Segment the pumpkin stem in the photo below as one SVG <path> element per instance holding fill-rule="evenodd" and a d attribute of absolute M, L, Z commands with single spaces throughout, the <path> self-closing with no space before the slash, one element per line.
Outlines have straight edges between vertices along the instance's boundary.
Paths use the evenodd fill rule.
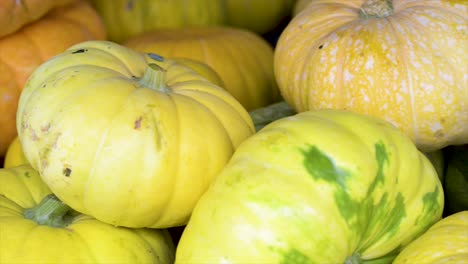
<path fill-rule="evenodd" d="M 296 112 L 284 101 L 276 103 L 261 108 L 255 109 L 249 112 L 250 115 L 254 123 L 255 127 L 257 131 L 259 130 L 268 124 L 276 120 L 289 116 L 294 115 Z"/>
<path fill-rule="evenodd" d="M 387 17 L 393 14 L 394 10 L 392 2 L 392 0 L 366 0 L 361 6 L 359 14 L 361 18 L 382 18 Z"/>
<path fill-rule="evenodd" d="M 72 213 L 77 213 L 67 205 L 57 198 L 53 193 L 44 197 L 42 201 L 39 204 L 32 208 L 26 209 L 24 212 L 24 217 L 31 220 L 35 221 L 38 225 L 46 225 L 52 227 L 65 227 L 71 223 L 74 217 Z"/>
<path fill-rule="evenodd" d="M 358 264 L 362 263 L 362 261 L 360 257 L 360 254 L 358 253 L 354 253 L 354 254 L 350 256 L 346 259 L 344 264 Z"/>
<path fill-rule="evenodd" d="M 153 89 L 158 91 L 167 92 L 171 90 L 166 86 L 165 81 L 166 70 L 164 69 L 160 66 L 154 63 L 150 63 L 146 69 L 145 70 L 144 74 L 138 81 L 138 82 L 141 86 Z"/>

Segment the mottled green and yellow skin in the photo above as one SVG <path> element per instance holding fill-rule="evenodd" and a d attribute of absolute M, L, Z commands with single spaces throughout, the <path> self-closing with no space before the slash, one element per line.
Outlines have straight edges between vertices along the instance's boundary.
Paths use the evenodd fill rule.
<path fill-rule="evenodd" d="M 242 143 L 228 164 L 197 205 L 178 245 L 175 263 L 371 263 L 390 263 L 399 250 L 441 218 L 443 207 L 443 190 L 435 169 L 429 161 L 401 131 L 383 120 L 339 110 L 321 110 L 305 112 L 273 122 Z"/>

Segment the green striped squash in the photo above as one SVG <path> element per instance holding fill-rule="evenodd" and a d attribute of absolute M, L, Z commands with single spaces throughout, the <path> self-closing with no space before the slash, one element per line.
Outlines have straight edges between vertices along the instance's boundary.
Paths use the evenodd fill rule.
<path fill-rule="evenodd" d="M 305 112 L 273 122 L 242 143 L 219 176 L 197 204 L 191 218 L 182 235 L 176 253 L 176 263 L 376 263 L 391 263 L 400 250 L 441 218 L 443 207 L 443 190 L 435 169 L 425 155 L 419 151 L 407 136 L 386 121 L 367 116 L 339 110 L 322 110 Z"/>

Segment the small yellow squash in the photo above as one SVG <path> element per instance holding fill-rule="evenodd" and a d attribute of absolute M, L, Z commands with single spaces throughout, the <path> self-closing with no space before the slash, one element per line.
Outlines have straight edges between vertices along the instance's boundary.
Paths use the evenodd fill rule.
<path fill-rule="evenodd" d="M 42 64 L 32 75 L 21 94 L 17 119 L 18 132 L 25 155 L 33 167 L 37 169 L 46 183 L 59 198 L 77 211 L 93 216 L 104 222 L 119 226 L 160 228 L 185 224 L 195 204 L 217 174 L 225 165 L 238 145 L 246 138 L 255 133 L 253 123 L 248 113 L 235 98 L 188 67 L 157 55 L 140 53 L 112 42 L 104 41 L 89 41 L 73 46 L 65 52 Z"/>
<path fill-rule="evenodd" d="M 117 227 L 103 223 L 89 216 L 83 215 L 73 211 L 65 204 L 52 195 L 50 189 L 44 184 L 36 170 L 28 165 L 23 165 L 8 169 L 0 169 L 0 264 L 22 263 L 47 264 L 70 263 L 111 263 L 115 264 L 140 263 L 168 264 L 174 260 L 174 246 L 167 230 L 145 229 L 132 229 Z"/>

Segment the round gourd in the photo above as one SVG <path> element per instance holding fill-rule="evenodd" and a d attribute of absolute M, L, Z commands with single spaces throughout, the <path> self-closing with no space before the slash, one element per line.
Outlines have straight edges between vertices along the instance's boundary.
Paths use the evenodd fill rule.
<path fill-rule="evenodd" d="M 161 228 L 185 224 L 196 202 L 228 160 L 237 146 L 246 138 L 254 133 L 253 123 L 247 111 L 227 92 L 185 66 L 154 54 L 144 54 L 109 41 L 87 41 L 74 46 L 43 64 L 35 70 L 21 94 L 17 118 L 18 132 L 26 157 L 34 168 L 38 170 L 46 183 L 59 198 L 76 210 L 116 226 Z"/>
<path fill-rule="evenodd" d="M 0 37 L 7 35 L 16 31 L 25 25 L 39 19 L 46 14 L 51 10 L 58 7 L 64 6 L 71 3 L 76 0 L 24 0 L 20 1 L 8 0 L 2 0 L 0 3 Z"/>
<path fill-rule="evenodd" d="M 203 77 L 204 77 L 209 81 L 221 87 L 224 87 L 224 83 L 218 73 L 212 68 L 205 63 L 196 60 L 185 58 L 170 58 L 174 61 L 184 65 L 190 68 Z"/>
<path fill-rule="evenodd" d="M 25 156 L 22 148 L 21 143 L 18 137 L 15 137 L 15 138 L 11 143 L 8 148 L 5 156 L 4 163 L 3 167 L 6 168 L 14 167 L 25 164 L 29 164 Z"/>
<path fill-rule="evenodd" d="M 91 0 L 91 1 L 105 23 L 108 34 L 109 40 L 120 43 L 128 38 L 153 30 L 163 28 L 178 28 L 193 25 L 206 25 L 221 24 L 225 23 L 224 7 L 222 1 L 216 0 L 193 0 L 189 1 L 181 0 L 114 0 L 110 1 L 106 0 Z"/>
<path fill-rule="evenodd" d="M 144 52 L 152 52 L 168 57 L 188 58 L 200 61 L 208 65 L 217 72 L 225 84 L 224 88 L 230 93 L 249 111 L 279 101 L 280 97 L 273 70 L 273 49 L 269 43 L 253 32 L 237 28 L 214 26 L 205 26 L 203 27 L 195 27 L 175 29 L 157 30 L 128 39 L 122 45 Z"/>
<path fill-rule="evenodd" d="M 167 230 L 145 229 L 132 229 L 115 227 L 74 211 L 53 196 L 36 171 L 27 164 L 13 168 L 0 170 L 0 263 L 127 263 L 156 263 L 165 264 L 173 262 L 175 249 Z"/>
<path fill-rule="evenodd" d="M 462 0 L 447 1 L 437 0 L 430 1 L 424 0 L 409 1 L 403 0 L 311 0 L 304 10 L 295 16 L 282 32 L 275 51 L 275 74 L 281 93 L 286 101 L 297 111 L 325 109 L 342 109 L 366 114 L 384 119 L 392 123 L 404 131 L 422 151 L 429 152 L 451 145 L 468 143 L 468 48 L 468 1 Z"/>
<path fill-rule="evenodd" d="M 456 263 L 465 263 L 468 259 L 468 237 L 467 233 L 468 227 L 468 211 L 462 211 L 446 217 L 436 223 L 426 232 L 402 250 L 393 263 L 394 264 L 434 263 L 440 264 L 449 263 L 453 264 Z"/>
<path fill-rule="evenodd" d="M 443 190 L 434 167 L 428 160 L 402 132 L 383 120 L 346 111 L 332 110 L 317 110 L 304 112 L 272 122 L 240 145 L 229 162 L 197 204 L 179 242 L 176 253 L 176 263 L 366 263 L 372 261 L 376 263 L 390 263 L 400 249 L 418 236 L 441 218 L 443 207 Z"/>
<path fill-rule="evenodd" d="M 0 39 L 0 143 L 0 156 L 3 157 L 9 145 L 17 134 L 16 129 L 16 115 L 18 99 L 27 79 L 36 67 L 49 58 L 63 51 L 72 45 L 84 41 L 94 39 L 105 39 L 104 27 L 101 23 L 98 15 L 87 2 L 81 1 L 62 8 L 55 9 L 40 19 L 22 28 L 14 33 Z"/>

